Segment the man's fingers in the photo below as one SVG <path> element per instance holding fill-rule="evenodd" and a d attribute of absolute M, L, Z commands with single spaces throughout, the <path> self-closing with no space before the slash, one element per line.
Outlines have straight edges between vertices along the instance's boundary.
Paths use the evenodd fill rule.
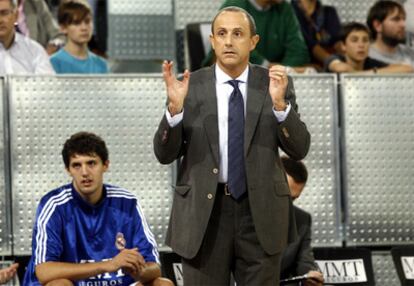
<path fill-rule="evenodd" d="M 127 253 L 125 258 L 129 264 L 130 263 L 133 264 L 136 269 L 139 270 L 143 267 L 145 266 L 145 260 L 141 254 L 136 250 L 138 249 L 133 249 L 133 251 L 131 251 L 128 253 Z"/>
<path fill-rule="evenodd" d="M 183 82 L 184 84 L 188 84 L 190 76 L 190 72 L 186 69 L 183 74 Z"/>
<path fill-rule="evenodd" d="M 167 85 L 171 84 L 171 83 L 174 78 L 172 71 L 173 62 L 164 61 L 162 65 L 162 67 L 163 77 Z"/>
<path fill-rule="evenodd" d="M 162 65 L 162 69 L 163 75 L 164 77 L 168 76 L 169 72 L 170 74 L 170 69 L 169 65 L 167 61 L 164 61 Z"/>
<path fill-rule="evenodd" d="M 130 270 L 130 271 L 135 273 L 135 272 L 139 271 L 140 266 L 137 259 L 138 258 L 133 255 L 129 254 L 124 256 L 122 263 L 121 268 L 126 268 Z"/>
<path fill-rule="evenodd" d="M 324 278 L 322 273 L 318 271 L 311 271 L 309 272 L 308 273 L 308 278 L 306 281 L 306 285 L 312 286 L 316 286 L 323 285 Z"/>
<path fill-rule="evenodd" d="M 190 75 L 190 73 L 188 69 L 185 69 L 185 70 L 183 75 L 184 79 L 188 79 Z"/>
<path fill-rule="evenodd" d="M 18 268 L 19 264 L 17 263 L 13 263 L 13 264 L 9 266 L 5 269 L 2 270 L 16 270 Z"/>
<path fill-rule="evenodd" d="M 146 263 L 144 258 L 143 258 L 141 254 L 140 257 L 138 259 L 139 264 L 143 267 L 144 267 Z"/>
<path fill-rule="evenodd" d="M 277 80 L 281 80 L 287 82 L 287 71 L 286 67 L 278 65 L 274 65 L 276 66 L 272 66 L 269 70 L 269 77 L 272 79 Z"/>
<path fill-rule="evenodd" d="M 135 274 L 135 273 L 139 273 L 139 268 L 134 263 L 130 262 L 126 262 L 124 267 L 121 267 L 127 270 L 127 272 L 129 272 Z"/>

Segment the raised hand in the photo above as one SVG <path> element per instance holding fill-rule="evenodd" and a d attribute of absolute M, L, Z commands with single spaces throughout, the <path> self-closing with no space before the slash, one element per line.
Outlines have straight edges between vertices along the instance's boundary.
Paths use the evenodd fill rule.
<path fill-rule="evenodd" d="M 269 79 L 270 77 L 269 86 L 269 93 L 272 99 L 273 107 L 277 110 L 285 110 L 286 106 L 285 95 L 288 83 L 288 79 L 286 71 L 286 67 L 279 65 L 274 65 L 269 68 Z"/>
<path fill-rule="evenodd" d="M 162 67 L 163 77 L 166 85 L 168 100 L 168 110 L 172 116 L 181 112 L 183 108 L 185 98 L 188 93 L 189 80 L 190 74 L 188 70 L 185 70 L 182 81 L 177 80 L 176 76 L 172 73 L 173 62 L 163 61 Z"/>
<path fill-rule="evenodd" d="M 113 272 L 117 271 L 121 268 L 125 269 L 128 273 L 139 274 L 141 271 L 145 266 L 145 261 L 141 254 L 139 253 L 137 248 L 133 248 L 135 249 L 124 249 L 119 252 L 119 254 L 114 257 L 110 262 L 111 267 L 108 270 L 108 272 Z"/>

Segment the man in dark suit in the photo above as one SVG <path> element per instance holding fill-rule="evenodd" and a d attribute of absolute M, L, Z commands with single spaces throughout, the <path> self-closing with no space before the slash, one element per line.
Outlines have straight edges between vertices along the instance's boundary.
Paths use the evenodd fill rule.
<path fill-rule="evenodd" d="M 163 74 L 168 94 L 168 109 L 162 119 L 154 138 L 154 149 L 156 157 L 162 164 L 169 164 L 178 159 L 179 165 L 169 226 L 166 241 L 176 253 L 183 257 L 183 273 L 185 285 L 228 285 L 232 272 L 238 285 L 277 285 L 279 280 L 280 254 L 288 242 L 296 237 L 293 210 L 286 180 L 278 152 L 279 147 L 293 158 L 301 159 L 308 153 L 310 137 L 305 125 L 299 118 L 292 80 L 286 74 L 285 66 L 274 66 L 268 70 L 258 66 L 249 65 L 249 55 L 259 41 L 259 37 L 256 33 L 254 21 L 245 10 L 235 7 L 227 7 L 220 11 L 213 21 L 210 39 L 217 58 L 216 65 L 191 73 L 185 70 L 182 81 L 177 80 L 172 71 L 172 62 L 163 62 Z"/>
<path fill-rule="evenodd" d="M 324 279 L 322 274 L 319 270 L 314 258 L 311 246 L 311 215 L 298 207 L 294 206 L 294 207 L 298 237 L 294 242 L 290 243 L 284 251 L 282 256 L 281 271 L 281 280 L 297 276 L 306 275 L 307 279 L 303 281 L 305 286 L 319 286 L 323 285 Z M 290 190 L 292 199 L 295 200 L 301 195 L 307 181 L 308 173 L 304 164 L 300 161 L 296 161 L 283 155 L 281 159 L 286 172 L 288 183 Z M 297 285 L 297 283 L 292 283 L 291 285 Z"/>

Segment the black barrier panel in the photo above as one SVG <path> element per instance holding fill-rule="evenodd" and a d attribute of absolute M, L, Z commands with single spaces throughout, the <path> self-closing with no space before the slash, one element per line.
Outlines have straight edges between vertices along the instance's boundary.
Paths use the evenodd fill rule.
<path fill-rule="evenodd" d="M 162 276 L 167 278 L 173 281 L 175 286 L 176 285 L 178 286 L 183 285 L 182 267 L 181 262 L 181 257 L 177 254 L 173 252 L 160 252 L 160 259 L 162 267 Z"/>
<path fill-rule="evenodd" d="M 375 285 L 374 275 L 371 255 L 371 251 L 367 249 L 357 248 L 315 248 L 314 251 L 315 260 L 323 274 L 324 274 L 325 284 L 330 285 L 348 285 L 350 286 Z"/>
<path fill-rule="evenodd" d="M 395 247 L 391 249 L 391 252 L 396 269 L 402 286 L 409 286 L 414 285 L 414 246 L 402 246 L 400 247 Z"/>

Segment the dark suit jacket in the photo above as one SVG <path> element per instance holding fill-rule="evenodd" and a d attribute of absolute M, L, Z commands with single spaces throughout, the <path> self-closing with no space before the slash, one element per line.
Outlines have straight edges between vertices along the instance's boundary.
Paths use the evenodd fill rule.
<path fill-rule="evenodd" d="M 284 251 L 282 256 L 281 271 L 281 279 L 284 279 L 295 276 L 303 275 L 307 273 L 311 270 L 315 270 L 319 268 L 316 265 L 311 246 L 311 215 L 298 207 L 294 206 L 297 230 L 298 234 L 298 238 L 292 243 L 290 243 Z"/>
<path fill-rule="evenodd" d="M 178 254 L 188 259 L 193 258 L 197 253 L 203 240 L 214 202 L 218 180 L 219 152 L 218 120 L 214 66 L 195 71 L 191 75 L 188 94 L 184 104 L 184 117 L 180 124 L 171 129 L 164 114 L 154 138 L 154 149 L 157 159 L 164 164 L 168 164 L 180 158 L 172 208 L 166 243 Z M 292 109 L 284 122 L 279 124 L 273 113 L 271 97 L 268 92 L 269 79 L 268 70 L 251 64 L 248 80 L 244 149 L 249 203 L 257 235 L 263 249 L 271 255 L 281 252 L 287 243 L 290 229 L 292 239 L 295 235 L 294 216 L 286 178 L 280 161 L 278 147 L 282 148 L 288 155 L 296 159 L 301 159 L 307 154 L 310 143 L 310 136 L 305 125 L 299 118 L 292 80 L 289 81 L 286 98 L 292 104 Z"/>

